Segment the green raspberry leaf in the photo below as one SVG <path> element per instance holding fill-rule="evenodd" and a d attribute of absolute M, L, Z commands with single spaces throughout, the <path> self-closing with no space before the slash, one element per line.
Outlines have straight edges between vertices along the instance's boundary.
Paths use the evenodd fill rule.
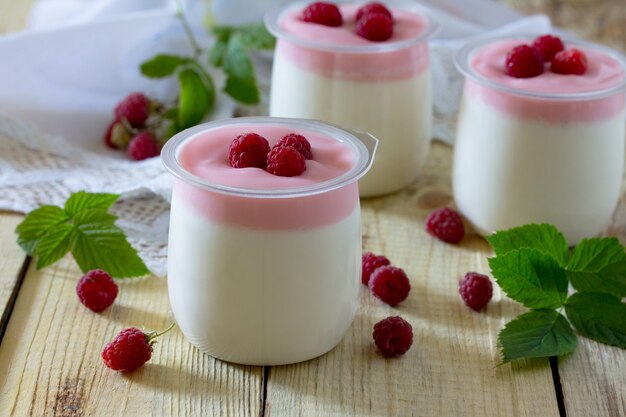
<path fill-rule="evenodd" d="M 565 305 L 565 311 L 570 321 L 579 333 L 586 337 L 602 343 L 622 348 L 626 348 L 626 304 L 622 303 L 620 299 L 613 295 L 601 293 L 585 292 L 587 293 L 577 293 L 571 296 L 567 301 Z"/>
<path fill-rule="evenodd" d="M 209 61 L 213 66 L 217 67 L 221 67 L 223 64 L 224 58 L 226 54 L 228 43 L 227 41 L 218 39 L 213 46 L 210 51 L 209 57 Z"/>
<path fill-rule="evenodd" d="M 544 253 L 537 249 L 529 248 L 516 249 L 505 254 L 489 259 L 489 264 L 494 277 L 504 292 L 511 298 L 532 309 L 558 308 L 563 305 L 567 297 L 568 283 L 565 271 L 552 256 Z"/>
<path fill-rule="evenodd" d="M 626 255 L 624 248 L 616 238 L 593 238 L 591 239 L 583 239 L 575 248 L 567 267 L 567 276 L 574 287 L 579 291 L 608 293 L 621 298 L 626 297 Z"/>
<path fill-rule="evenodd" d="M 95 269 L 104 269 L 115 278 L 133 277 L 147 275 L 149 271 L 137 254 L 136 250 L 129 244 L 122 230 L 113 225 L 107 225 L 91 223 L 77 226 L 72 249 L 72 253 L 76 261 L 83 272 Z"/>
<path fill-rule="evenodd" d="M 36 251 L 37 259 L 36 268 L 40 269 L 50 265 L 57 261 L 66 255 L 70 250 L 72 242 L 72 234 L 74 230 L 74 226 L 68 223 L 62 223 L 49 230 L 41 239 L 38 244 Z"/>
<path fill-rule="evenodd" d="M 229 40 L 225 55 L 223 61 L 223 68 L 227 76 L 224 91 L 236 100 L 246 104 L 257 104 L 260 100 L 260 94 L 255 77 L 253 64 L 249 54 L 249 51 L 241 34 L 235 33 Z"/>
<path fill-rule="evenodd" d="M 255 23 L 247 25 L 238 28 L 237 31 L 242 37 L 244 44 L 253 49 L 271 49 L 275 47 L 276 40 L 266 28 L 263 23 Z"/>
<path fill-rule="evenodd" d="M 500 347 L 502 363 L 506 363 L 517 359 L 555 356 L 559 356 L 573 352 L 577 345 L 577 339 L 568 322 L 561 314 L 553 310 L 538 310 L 523 314 L 506 324 L 505 328 L 500 331 L 498 338 L 498 346 Z"/>
<path fill-rule="evenodd" d="M 496 255 L 503 255 L 511 251 L 524 248 L 534 248 L 554 257 L 562 267 L 567 264 L 569 255 L 568 244 L 563 234 L 555 227 L 549 224 L 529 224 L 524 226 L 518 227 L 503 231 L 499 231 L 491 235 L 486 238 L 495 251 Z"/>
<path fill-rule="evenodd" d="M 167 77 L 173 74 L 179 66 L 187 62 L 187 58 L 173 55 L 164 54 L 160 54 L 144 62 L 140 66 L 140 70 L 143 75 L 149 78 L 162 78 Z"/>
<path fill-rule="evenodd" d="M 46 205 L 30 212 L 16 228 L 16 232 L 18 235 L 17 242 L 22 249 L 29 255 L 34 255 L 40 240 L 52 229 L 56 226 L 69 220 L 69 216 L 59 207 L 50 205 Z"/>
<path fill-rule="evenodd" d="M 179 72 L 180 93 L 178 109 L 178 113 L 177 128 L 181 130 L 195 125 L 201 122 L 206 115 L 213 107 L 215 99 L 215 90 L 211 78 L 204 74 L 204 71 L 194 67 L 189 67 Z"/>
<path fill-rule="evenodd" d="M 65 212 L 71 217 L 84 210 L 97 209 L 107 211 L 119 198 L 118 194 L 95 193 L 91 193 L 84 191 L 80 191 L 72 194 L 66 202 L 64 208 Z"/>
<path fill-rule="evenodd" d="M 114 225 L 114 223 L 118 218 L 104 210 L 98 209 L 87 209 L 89 210 L 84 210 L 76 214 L 73 218 L 73 223 L 78 225 L 91 224 L 95 224 L 99 225 L 108 226 Z"/>

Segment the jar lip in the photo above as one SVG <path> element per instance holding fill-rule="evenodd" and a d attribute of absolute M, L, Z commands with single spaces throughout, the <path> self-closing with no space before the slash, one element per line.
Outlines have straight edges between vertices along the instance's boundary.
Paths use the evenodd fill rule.
<path fill-rule="evenodd" d="M 467 43 L 455 54 L 455 65 L 458 71 L 462 73 L 465 77 L 487 87 L 504 92 L 533 98 L 537 98 L 551 100 L 589 100 L 605 98 L 626 89 L 626 63 L 622 57 L 615 51 L 610 48 L 599 45 L 589 42 L 574 40 L 561 36 L 562 40 L 569 45 L 594 50 L 606 55 L 617 62 L 621 66 L 623 73 L 622 79 L 616 84 L 607 88 L 596 90 L 581 92 L 568 93 L 530 91 L 525 89 L 508 86 L 489 79 L 473 69 L 470 63 L 474 55 L 478 50 L 487 45 L 500 40 L 515 39 L 531 41 L 539 35 L 525 33 L 505 37 L 499 36 L 481 37 L 473 41 Z"/>
<path fill-rule="evenodd" d="M 263 116 L 261 117 L 240 117 L 209 122 L 201 124 L 185 130 L 172 137 L 164 146 L 161 153 L 162 162 L 168 171 L 178 179 L 202 189 L 235 196 L 259 198 L 283 198 L 308 196 L 323 193 L 340 188 L 356 181 L 368 171 L 371 165 L 377 142 L 374 138 L 374 149 L 370 149 L 354 135 L 361 132 L 351 132 L 334 125 L 316 120 L 281 118 Z M 180 150 L 189 142 L 193 140 L 201 134 L 229 126 L 245 124 L 272 125 L 307 128 L 327 135 L 349 146 L 354 153 L 355 163 L 348 171 L 335 178 L 305 186 L 276 189 L 263 189 L 238 187 L 219 184 L 193 174 L 182 166 L 179 159 Z"/>
<path fill-rule="evenodd" d="M 370 45 L 348 46 L 327 44 L 301 38 L 284 30 L 279 23 L 280 19 L 285 12 L 298 8 L 302 9 L 311 2 L 309 0 L 290 2 L 284 5 L 271 9 L 265 14 L 264 19 L 266 27 L 270 33 L 280 40 L 285 40 L 303 47 L 331 52 L 344 53 L 371 53 L 390 52 L 405 49 L 414 46 L 431 38 L 439 32 L 440 26 L 438 22 L 432 17 L 431 13 L 417 2 L 405 0 L 386 0 L 385 4 L 397 7 L 415 13 L 425 20 L 426 25 L 425 28 L 419 35 L 412 38 L 395 41 L 378 43 L 374 42 Z M 352 3 L 355 1 L 343 0 L 333 1 L 337 4 Z"/>

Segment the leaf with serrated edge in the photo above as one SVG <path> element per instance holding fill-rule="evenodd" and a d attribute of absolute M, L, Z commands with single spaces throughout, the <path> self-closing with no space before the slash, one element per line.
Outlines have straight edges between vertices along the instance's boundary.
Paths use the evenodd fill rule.
<path fill-rule="evenodd" d="M 91 193 L 84 191 L 80 191 L 72 194 L 65 203 L 64 210 L 68 215 L 72 216 L 83 210 L 94 209 L 98 209 L 106 211 L 121 197 L 117 194 L 97 193 Z"/>
<path fill-rule="evenodd" d="M 506 363 L 516 359 L 541 357 L 558 356 L 573 352 L 577 345 L 577 339 L 568 322 L 561 314 L 553 310 L 538 310 L 523 314 L 508 323 L 500 332 L 498 338 L 498 346 L 500 347 L 502 363 Z"/>
<path fill-rule="evenodd" d="M 177 127 L 181 129 L 187 128 L 198 124 L 211 109 L 214 102 L 214 88 L 208 77 L 204 77 L 199 73 L 197 69 L 187 68 L 179 72 L 180 93 L 178 111 Z"/>
<path fill-rule="evenodd" d="M 159 54 L 147 61 L 143 62 L 140 66 L 140 70 L 143 75 L 150 78 L 163 78 L 172 75 L 178 67 L 187 61 L 187 59 L 179 56 L 164 54 Z"/>
<path fill-rule="evenodd" d="M 534 248 L 552 256 L 563 266 L 567 265 L 569 255 L 568 244 L 563 234 L 551 224 L 529 224 L 523 226 L 497 232 L 487 237 L 486 238 L 495 251 L 496 255 L 503 255 L 513 250 L 524 248 Z"/>
<path fill-rule="evenodd" d="M 236 33 L 229 40 L 223 64 L 223 68 L 227 75 L 224 91 L 240 102 L 251 104 L 256 104 L 260 99 L 260 95 L 254 74 L 254 69 L 252 61 L 250 58 L 249 51 L 241 35 Z"/>
<path fill-rule="evenodd" d="M 105 226 L 94 224 L 86 224 L 77 227 L 76 236 L 72 250 L 72 254 L 82 271 L 86 272 L 92 269 L 103 269 L 116 278 L 144 276 L 149 273 L 146 267 L 126 238 L 122 230 L 114 226 Z"/>
<path fill-rule="evenodd" d="M 237 32 L 241 34 L 244 44 L 253 49 L 272 49 L 275 45 L 275 39 L 267 29 L 263 23 L 254 23 L 237 28 Z"/>
<path fill-rule="evenodd" d="M 68 215 L 59 207 L 50 205 L 46 205 L 34 210 L 27 214 L 23 221 L 17 226 L 16 231 L 18 235 L 17 241 L 21 248 L 29 255 L 34 255 L 38 244 L 41 238 L 51 229 L 55 226 L 68 220 Z"/>
<path fill-rule="evenodd" d="M 552 256 L 546 254 L 536 249 L 523 248 L 489 259 L 492 274 L 504 292 L 511 298 L 532 309 L 557 308 L 563 305 L 567 297 L 568 282 L 565 271 Z"/>
<path fill-rule="evenodd" d="M 39 269 L 46 267 L 52 264 L 65 256 L 70 250 L 72 242 L 72 233 L 75 227 L 67 222 L 56 226 L 48 231 L 41 239 L 38 244 L 36 249 L 37 261 L 36 268 Z"/>
<path fill-rule="evenodd" d="M 621 298 L 626 296 L 626 255 L 624 248 L 616 238 L 593 238 L 591 239 L 583 239 L 575 248 L 567 267 L 567 275 L 574 288 L 580 291 L 609 293 Z"/>
<path fill-rule="evenodd" d="M 622 303 L 620 299 L 610 294 L 586 292 L 588 293 L 577 293 L 571 296 L 567 301 L 565 305 L 565 311 L 571 323 L 581 335 L 605 344 L 626 348 L 626 304 Z"/>

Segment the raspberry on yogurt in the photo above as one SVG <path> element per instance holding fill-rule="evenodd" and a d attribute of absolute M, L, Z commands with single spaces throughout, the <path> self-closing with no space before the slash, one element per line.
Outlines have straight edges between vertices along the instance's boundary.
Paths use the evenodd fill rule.
<path fill-rule="evenodd" d="M 368 13 L 356 22 L 356 31 L 358 36 L 373 41 L 379 42 L 389 40 L 393 35 L 393 22 L 390 15 L 383 13 Z"/>
<path fill-rule="evenodd" d="M 367 14 L 380 13 L 384 14 L 392 18 L 392 15 L 389 9 L 383 4 L 379 2 L 372 2 L 366 4 L 357 10 L 355 18 L 357 22 Z"/>
<path fill-rule="evenodd" d="M 303 11 L 302 17 L 305 22 L 314 23 L 332 27 L 342 26 L 343 22 L 343 19 L 340 11 L 336 5 L 326 2 L 314 2 L 306 7 Z"/>
<path fill-rule="evenodd" d="M 588 66 L 586 54 L 578 49 L 573 48 L 571 49 L 562 51 L 557 53 L 552 61 L 550 70 L 554 73 L 568 75 L 566 74 L 577 75 L 582 75 L 586 73 Z"/>
<path fill-rule="evenodd" d="M 508 52 L 505 62 L 505 71 L 507 75 L 517 78 L 529 78 L 537 76 L 544 72 L 544 60 L 542 54 L 536 49 L 528 45 L 518 45 Z"/>

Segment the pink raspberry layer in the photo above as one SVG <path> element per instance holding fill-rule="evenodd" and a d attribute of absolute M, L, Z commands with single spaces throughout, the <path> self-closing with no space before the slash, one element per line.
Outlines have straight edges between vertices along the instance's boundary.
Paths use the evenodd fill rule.
<path fill-rule="evenodd" d="M 296 129 L 292 126 L 272 125 L 238 124 L 231 126 L 220 127 L 197 134 L 182 145 L 178 155 L 178 160 L 182 167 L 191 174 L 211 184 L 251 190 L 287 190 L 326 182 L 346 174 L 356 163 L 355 151 L 348 145 L 317 131 L 302 129 Z M 215 222 L 267 229 L 306 229 L 336 223 L 351 214 L 358 205 L 358 185 L 354 182 L 338 189 L 308 196 L 296 197 L 267 198 L 235 196 L 195 187 L 179 180 L 174 188 L 177 198 L 187 202 L 200 214 Z M 228 148 L 233 139 L 243 133 L 254 132 L 266 138 L 271 148 L 284 136 L 297 130 L 311 142 L 314 159 L 306 161 L 306 169 L 301 175 L 288 177 L 274 175 L 260 168 L 251 167 L 235 169 L 230 166 L 228 159 Z"/>
<path fill-rule="evenodd" d="M 509 93 L 490 86 L 486 86 L 478 80 L 483 78 L 503 87 L 538 94 L 558 94 L 571 95 L 606 90 L 617 86 L 624 81 L 625 69 L 621 63 L 606 53 L 589 48 L 565 44 L 566 48 L 576 47 L 582 50 L 588 58 L 588 69 L 584 75 L 566 76 L 549 71 L 549 65 L 541 75 L 530 78 L 515 78 L 505 74 L 504 65 L 507 52 L 518 45 L 532 42 L 527 39 L 507 39 L 494 42 L 477 49 L 471 57 L 469 63 L 473 72 L 480 79 L 467 78 L 464 95 L 469 99 L 478 99 L 505 113 L 525 119 L 545 121 L 551 123 L 576 123 L 600 121 L 615 117 L 624 110 L 625 97 L 623 92 L 617 92 L 601 98 L 588 100 L 575 99 L 559 100 L 536 98 Z"/>

